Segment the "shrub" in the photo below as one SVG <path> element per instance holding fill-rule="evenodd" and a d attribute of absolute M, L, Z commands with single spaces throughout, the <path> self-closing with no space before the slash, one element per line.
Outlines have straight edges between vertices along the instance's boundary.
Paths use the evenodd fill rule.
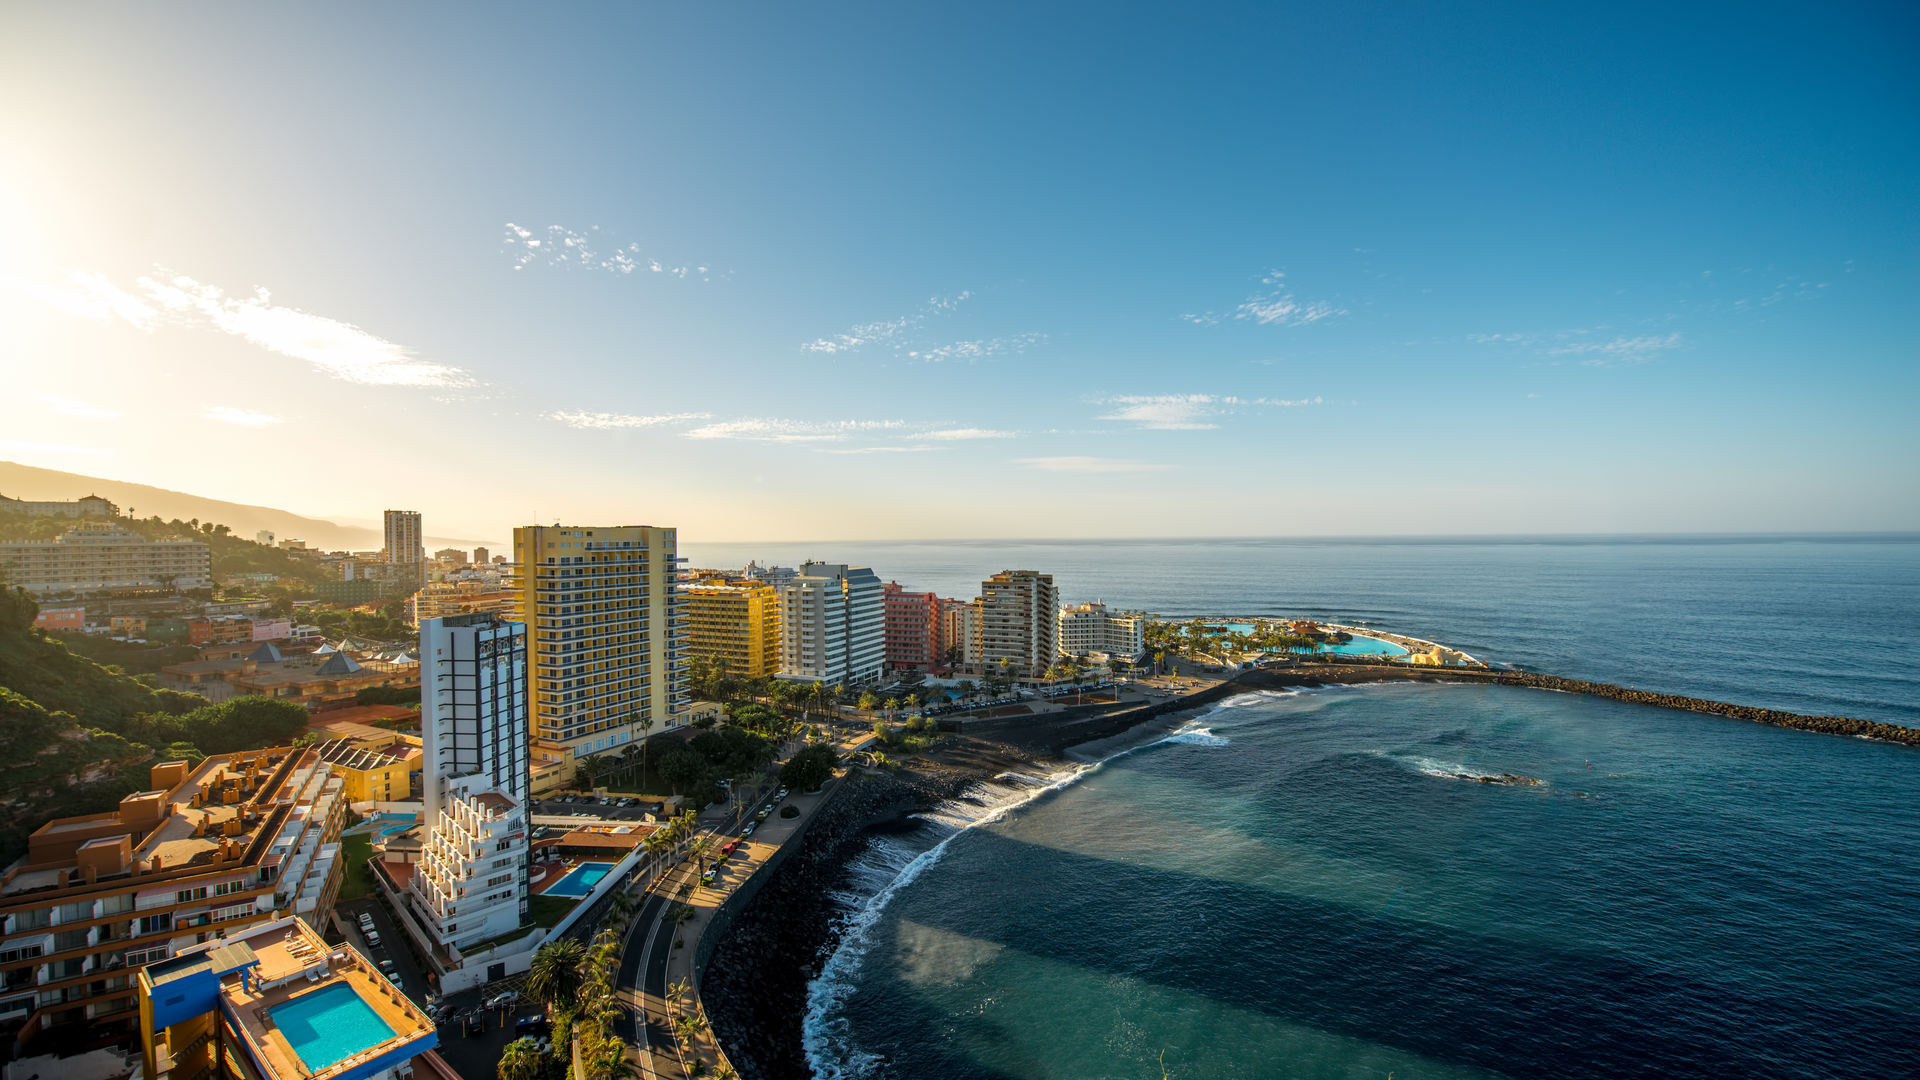
<path fill-rule="evenodd" d="M 781 808 L 779 815 L 782 818 L 791 819 L 799 816 L 800 812 L 798 807 L 790 804 Z"/>

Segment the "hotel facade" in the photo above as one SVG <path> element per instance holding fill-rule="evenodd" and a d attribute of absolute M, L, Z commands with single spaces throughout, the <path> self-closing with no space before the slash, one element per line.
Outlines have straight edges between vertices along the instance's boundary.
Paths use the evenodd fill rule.
<path fill-rule="evenodd" d="M 484 613 L 430 620 L 421 626 L 423 845 L 419 862 L 407 882 L 410 898 L 424 925 L 442 948 L 458 949 L 511 931 L 523 924 L 530 908 L 527 875 L 529 844 L 526 803 L 530 793 L 530 739 L 527 706 L 527 626 Z"/>
<path fill-rule="evenodd" d="M 808 561 L 781 587 L 782 635 L 780 678 L 855 685 L 880 678 L 884 661 L 885 615 L 882 583 L 870 568 Z"/>
<path fill-rule="evenodd" d="M 189 540 L 152 541 L 104 522 L 82 522 L 69 528 L 53 541 L 0 543 L 0 570 L 7 582 L 37 596 L 61 596 L 104 592 L 162 590 L 180 591 L 212 587 L 210 550 L 206 544 Z"/>
<path fill-rule="evenodd" d="M 729 676 L 751 679 L 772 677 L 779 671 L 782 634 L 782 607 L 777 589 L 762 581 L 703 579 L 681 586 L 685 599 L 688 655 L 724 665 Z"/>
<path fill-rule="evenodd" d="M 940 597 L 935 592 L 914 592 L 905 589 L 896 582 L 889 582 L 883 588 L 884 614 L 884 654 L 887 667 L 893 671 L 924 671 L 944 663 Z"/>
<path fill-rule="evenodd" d="M 980 600 L 978 664 L 991 667 L 1007 660 L 1016 671 L 1036 677 L 1052 665 L 1058 654 L 1058 595 L 1051 576 L 1030 570 L 1005 570 L 983 581 Z"/>
<path fill-rule="evenodd" d="M 1147 617 L 1142 612 L 1111 611 L 1103 603 L 1091 602 L 1062 607 L 1059 614 L 1059 654 L 1066 656 L 1092 656 L 1097 659 L 1124 659 L 1131 662 L 1140 660 L 1146 653 L 1145 632 Z"/>
<path fill-rule="evenodd" d="M 676 530 L 653 526 L 529 526 L 513 531 L 519 613 L 527 626 L 532 736 L 584 756 L 616 749 L 646 734 L 683 726 L 689 704 L 685 672 L 684 601 L 677 588 Z"/>

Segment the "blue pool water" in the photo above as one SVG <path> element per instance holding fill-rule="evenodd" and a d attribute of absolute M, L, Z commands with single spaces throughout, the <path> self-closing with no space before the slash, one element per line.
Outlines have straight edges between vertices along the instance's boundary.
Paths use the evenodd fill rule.
<path fill-rule="evenodd" d="M 345 831 L 345 835 L 375 834 L 390 835 L 407 830 L 417 823 L 417 815 L 408 813 L 376 813 Z"/>
<path fill-rule="evenodd" d="M 602 862 L 587 862 L 577 866 L 545 891 L 542 895 L 577 898 L 586 896 L 613 868 L 615 864 Z"/>
<path fill-rule="evenodd" d="M 1408 650 L 1396 644 L 1380 639 L 1355 635 L 1348 642 L 1336 643 L 1322 643 L 1317 652 L 1341 655 L 1395 657 L 1406 655 Z M 1251 634 L 1255 628 L 1251 623 L 1229 622 L 1220 625 L 1228 632 L 1238 634 Z"/>
<path fill-rule="evenodd" d="M 302 996 L 272 1009 L 269 1014 L 309 1072 L 319 1072 L 342 1060 L 394 1037 L 395 1033 L 350 986 L 336 984 Z"/>

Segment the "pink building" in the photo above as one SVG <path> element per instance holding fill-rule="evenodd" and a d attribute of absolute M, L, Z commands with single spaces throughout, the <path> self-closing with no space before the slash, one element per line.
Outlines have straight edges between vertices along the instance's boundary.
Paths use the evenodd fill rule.
<path fill-rule="evenodd" d="M 39 629 L 53 631 L 84 631 L 86 611 L 83 605 L 74 607 L 42 607 L 36 616 L 34 625 Z"/>
<path fill-rule="evenodd" d="M 884 660 L 890 670 L 925 670 L 939 665 L 942 651 L 938 597 L 934 592 L 908 592 L 895 581 L 883 586 L 884 610 Z"/>

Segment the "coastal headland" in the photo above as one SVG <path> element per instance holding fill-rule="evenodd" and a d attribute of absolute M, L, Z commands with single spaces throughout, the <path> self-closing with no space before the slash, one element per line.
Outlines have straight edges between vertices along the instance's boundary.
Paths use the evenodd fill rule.
<path fill-rule="evenodd" d="M 873 835 L 916 827 L 911 816 L 963 795 L 971 785 L 1009 771 L 1044 773 L 1086 764 L 1159 737 L 1183 724 L 1195 710 L 1244 692 L 1400 681 L 1487 683 L 1572 693 L 1817 732 L 1920 746 L 1920 730 L 1848 717 L 1810 716 L 1523 671 L 1476 668 L 1421 668 L 1374 663 L 1340 664 L 1310 663 L 1246 669 L 1208 682 L 1182 697 L 1116 710 L 1081 710 L 941 725 L 952 733 L 944 744 L 891 770 L 850 770 L 793 853 L 733 919 L 701 980 L 701 993 L 714 1029 L 735 1068 L 747 1080 L 805 1080 L 811 1075 L 802 1043 L 809 984 L 836 945 L 840 910 L 829 894 L 842 885 L 846 866 Z M 1503 777 L 1488 782 L 1526 784 L 1530 777 Z"/>

